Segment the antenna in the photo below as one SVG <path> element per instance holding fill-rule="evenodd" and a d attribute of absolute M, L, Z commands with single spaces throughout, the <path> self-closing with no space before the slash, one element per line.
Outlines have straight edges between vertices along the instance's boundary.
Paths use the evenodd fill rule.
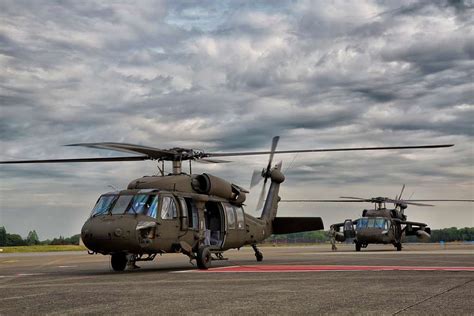
<path fill-rule="evenodd" d="M 115 191 L 119 191 L 117 188 L 112 185 L 110 185 L 106 186 L 111 188 Z"/>

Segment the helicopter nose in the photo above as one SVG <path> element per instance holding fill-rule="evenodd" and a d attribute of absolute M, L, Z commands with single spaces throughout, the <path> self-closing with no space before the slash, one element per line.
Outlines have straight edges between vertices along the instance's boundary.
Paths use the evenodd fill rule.
<path fill-rule="evenodd" d="M 357 232 L 357 237 L 358 241 L 363 242 L 368 242 L 368 243 L 381 241 L 385 236 L 382 229 L 374 228 L 367 228 L 363 229 L 359 229 Z"/>
<path fill-rule="evenodd" d="M 106 254 L 116 252 L 136 252 L 139 248 L 136 230 L 137 221 L 134 217 L 128 216 L 114 216 L 107 215 L 89 218 L 84 224 L 81 231 L 81 236 L 85 246 L 89 249 L 94 252 Z"/>

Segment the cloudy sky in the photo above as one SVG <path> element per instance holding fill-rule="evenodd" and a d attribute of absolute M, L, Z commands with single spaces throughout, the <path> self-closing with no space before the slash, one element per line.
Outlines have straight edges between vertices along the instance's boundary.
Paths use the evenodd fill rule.
<path fill-rule="evenodd" d="M 61 146 L 69 143 L 109 141 L 134 143 L 164 148 L 179 146 L 215 151 L 231 151 L 269 148 L 272 136 L 281 135 L 279 149 L 291 149 L 455 143 L 455 148 L 417 151 L 280 155 L 287 178 L 281 189 L 282 198 L 336 198 L 342 195 L 395 197 L 404 182 L 407 186 L 406 198 L 474 198 L 474 86 L 474 1 L 242 1 L 37 1 L 1 0 L 0 7 L 0 160 L 87 157 L 121 155 L 105 151 Z M 124 188 L 131 179 L 158 172 L 153 162 L 123 162 L 118 163 L 0 166 L 0 225 L 25 236 L 29 230 L 36 229 L 41 239 L 78 233 L 100 193 L 110 191 L 110 186 Z M 409 219 L 428 222 L 432 228 L 474 226 L 474 206 L 455 203 L 440 203 L 434 208 L 411 207 L 407 211 Z M 281 216 L 322 216 L 326 224 L 357 217 L 366 205 L 280 205 Z M 194 165 L 194 172 L 210 172 L 248 187 L 253 169 L 265 166 L 267 157 L 236 158 L 227 165 Z M 250 195 L 249 212 L 260 188 Z"/>

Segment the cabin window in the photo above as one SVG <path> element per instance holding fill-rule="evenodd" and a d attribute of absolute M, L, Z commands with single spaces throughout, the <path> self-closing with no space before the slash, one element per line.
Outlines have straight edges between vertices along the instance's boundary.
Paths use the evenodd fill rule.
<path fill-rule="evenodd" d="M 231 205 L 227 204 L 224 204 L 226 213 L 227 220 L 227 224 L 229 229 L 235 229 L 235 225 L 236 223 L 234 209 Z"/>
<path fill-rule="evenodd" d="M 133 195 L 120 195 L 112 209 L 111 213 L 114 214 L 122 214 L 124 213 L 133 197 Z"/>
<path fill-rule="evenodd" d="M 108 213 L 108 212 L 110 208 L 117 196 L 115 195 L 102 195 L 98 200 L 91 213 L 91 216 L 102 215 Z"/>
<path fill-rule="evenodd" d="M 198 230 L 199 221 L 198 220 L 198 210 L 194 202 L 191 198 L 185 198 L 185 200 L 187 207 L 189 223 L 189 227 L 195 230 Z"/>
<path fill-rule="evenodd" d="M 182 198 L 178 198 L 181 209 L 181 215 L 179 216 L 184 217 L 188 217 L 188 212 L 187 205 L 184 199 Z"/>
<path fill-rule="evenodd" d="M 140 214 L 150 216 L 156 218 L 157 210 L 158 195 L 142 194 L 137 194 L 133 199 L 129 209 L 128 210 L 128 214 Z"/>
<path fill-rule="evenodd" d="M 169 196 L 164 196 L 162 201 L 161 210 L 161 218 L 166 220 L 167 219 L 172 219 L 177 218 L 177 209 L 176 204 L 173 198 Z"/>
<path fill-rule="evenodd" d="M 178 199 L 180 207 L 180 218 L 181 230 L 185 230 L 187 229 L 189 225 L 188 216 L 188 210 L 187 205 L 185 201 L 182 197 L 178 198 Z"/>
<path fill-rule="evenodd" d="M 244 229 L 244 212 L 242 207 L 235 207 L 235 211 L 237 219 L 237 229 Z"/>

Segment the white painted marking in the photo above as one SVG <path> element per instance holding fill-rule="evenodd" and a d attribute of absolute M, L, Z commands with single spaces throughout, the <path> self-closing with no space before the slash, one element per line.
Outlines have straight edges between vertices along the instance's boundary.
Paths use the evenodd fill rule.
<path fill-rule="evenodd" d="M 176 271 L 172 271 L 169 273 L 187 273 L 195 271 L 197 271 L 197 268 L 193 268 L 195 269 L 184 270 Z M 217 270 L 229 268 L 236 268 L 240 266 L 235 265 L 233 266 L 229 266 L 217 267 L 213 267 L 210 269 L 214 270 Z"/>
<path fill-rule="evenodd" d="M 76 265 L 61 265 L 63 266 L 58 266 L 58 268 L 70 268 L 79 267 Z"/>
<path fill-rule="evenodd" d="M 42 275 L 45 273 L 20 273 L 15 276 L 17 276 L 21 277 L 28 276 L 33 276 Z"/>
<path fill-rule="evenodd" d="M 46 295 L 46 293 L 37 293 L 39 294 L 34 294 L 18 296 L 8 297 L 4 298 L 0 298 L 0 301 L 5 300 L 22 299 L 30 297 L 40 296 L 42 295 Z"/>

